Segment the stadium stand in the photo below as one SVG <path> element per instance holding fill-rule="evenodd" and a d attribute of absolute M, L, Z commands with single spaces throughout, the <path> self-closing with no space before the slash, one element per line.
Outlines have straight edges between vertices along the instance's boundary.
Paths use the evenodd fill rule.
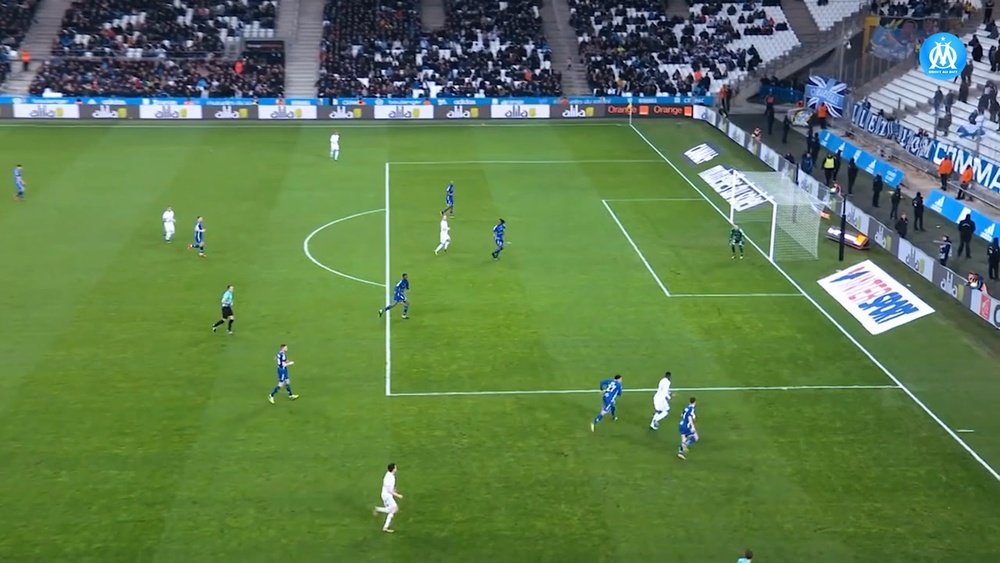
<path fill-rule="evenodd" d="M 24 39 L 39 4 L 41 0 L 21 0 L 17 1 L 7 0 L 0 3 L 0 85 L 4 82 L 11 69 L 10 64 L 11 55 L 16 51 Z"/>
<path fill-rule="evenodd" d="M 168 58 L 199 57 L 222 52 L 226 41 L 235 42 L 241 38 L 273 38 L 278 3 L 273 0 L 226 0 L 218 3 L 207 0 L 180 0 L 153 2 L 146 0 L 77 0 L 66 12 L 59 37 L 53 42 L 52 55 L 57 56 L 82 56 L 139 58 L 154 57 Z"/>
<path fill-rule="evenodd" d="M 274 55 L 258 55 L 244 58 L 236 62 L 217 60 L 189 59 L 55 59 L 44 64 L 31 84 L 30 92 L 35 95 L 41 95 L 48 91 L 61 93 L 67 96 L 232 97 L 277 97 L 283 95 L 284 83 L 284 64 Z"/>
<path fill-rule="evenodd" d="M 762 64 L 781 56 L 800 44 L 778 5 L 761 6 L 750 3 L 691 3 L 687 19 L 665 14 L 661 3 L 654 0 L 570 0 L 571 23 L 576 30 L 580 54 L 588 64 L 588 80 L 595 95 L 616 94 L 668 95 L 717 92 L 723 84 L 738 79 Z"/>
<path fill-rule="evenodd" d="M 1000 82 L 1000 47 L 996 27 L 981 26 L 976 32 L 966 35 L 963 39 L 969 47 L 969 67 L 966 71 L 967 79 L 960 79 L 953 82 L 933 79 L 924 75 L 919 69 L 912 70 L 869 95 L 867 99 L 873 108 L 896 118 L 904 125 L 916 131 L 923 131 L 932 136 L 936 129 L 938 134 L 947 138 L 948 142 L 973 151 L 979 139 L 979 150 L 992 158 L 997 158 L 1000 154 L 996 147 L 1000 147 L 1000 104 L 997 100 L 997 93 Z M 934 101 L 939 87 L 941 95 L 936 116 Z M 976 42 L 980 45 L 977 56 Z M 990 61 L 991 53 L 994 61 Z"/>
<path fill-rule="evenodd" d="M 862 10 L 869 8 L 869 3 L 859 0 L 804 0 L 806 6 L 818 28 L 821 31 L 827 31 L 833 28 L 840 22 L 847 18 L 856 14 Z"/>
<path fill-rule="evenodd" d="M 450 0 L 445 3 L 446 29 L 432 33 L 422 33 L 417 1 L 411 0 L 381 2 L 374 0 L 333 0 L 326 5 L 318 93 L 323 97 L 373 96 L 384 97 L 539 95 L 559 95 L 561 75 L 552 71 L 542 31 L 539 0 Z"/>

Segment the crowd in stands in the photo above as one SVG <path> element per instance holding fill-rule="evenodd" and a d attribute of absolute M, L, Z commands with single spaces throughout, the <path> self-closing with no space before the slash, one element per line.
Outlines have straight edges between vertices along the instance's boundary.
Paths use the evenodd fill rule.
<path fill-rule="evenodd" d="M 246 57 L 236 61 L 183 59 L 56 59 L 43 64 L 30 87 L 31 94 L 41 95 L 47 91 L 61 93 L 67 96 L 102 96 L 189 97 L 276 97 L 284 95 L 284 64 L 274 55 Z"/>
<path fill-rule="evenodd" d="M 56 56 L 94 56 L 98 57 L 127 56 L 185 58 L 201 58 L 208 54 L 220 53 L 223 49 L 223 40 L 229 35 L 238 35 L 243 27 L 253 21 L 271 28 L 276 24 L 277 4 L 272 0 L 251 0 L 245 3 L 240 0 L 178 0 L 174 2 L 150 2 L 146 0 L 76 0 L 66 12 L 58 38 L 53 41 L 52 54 Z"/>
<path fill-rule="evenodd" d="M 907 18 L 948 17 L 960 18 L 975 11 L 975 7 L 969 1 L 941 0 L 872 0 L 869 9 L 871 14 L 889 18 Z"/>
<path fill-rule="evenodd" d="M 4 82 L 11 69 L 11 58 L 23 40 L 32 21 L 40 0 L 1 0 L 0 5 L 0 85 Z"/>
<path fill-rule="evenodd" d="M 580 54 L 588 65 L 588 81 L 595 95 L 614 95 L 628 92 L 649 95 L 700 94 L 710 92 L 712 81 L 726 79 L 735 69 L 753 71 L 763 60 L 756 48 L 734 49 L 728 46 L 743 35 L 771 35 L 777 29 L 788 29 L 784 22 L 777 24 L 753 4 L 745 4 L 739 12 L 734 4 L 713 3 L 705 4 L 685 18 L 664 15 L 661 3 L 656 0 L 629 0 L 622 2 L 607 0 L 570 0 L 571 22 L 577 32 Z M 730 17 L 738 14 L 737 24 L 749 24 L 741 35 Z"/>
<path fill-rule="evenodd" d="M 325 8 L 324 36 L 321 48 L 321 68 L 318 89 L 320 97 L 370 96 L 375 97 L 450 96 L 559 95 L 561 76 L 552 70 L 542 30 L 539 0 L 445 0 L 446 24 L 443 30 L 431 32 L 422 31 L 417 0 L 332 0 Z"/>

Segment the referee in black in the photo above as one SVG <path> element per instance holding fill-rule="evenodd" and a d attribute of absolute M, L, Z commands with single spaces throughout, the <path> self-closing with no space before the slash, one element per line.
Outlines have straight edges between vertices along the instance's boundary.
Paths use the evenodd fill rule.
<path fill-rule="evenodd" d="M 218 327 L 222 325 L 228 321 L 228 334 L 232 335 L 233 331 L 234 315 L 232 305 L 233 307 L 233 297 L 234 285 L 228 285 L 221 299 L 221 319 L 216 322 L 212 327 L 213 332 L 217 331 Z"/>

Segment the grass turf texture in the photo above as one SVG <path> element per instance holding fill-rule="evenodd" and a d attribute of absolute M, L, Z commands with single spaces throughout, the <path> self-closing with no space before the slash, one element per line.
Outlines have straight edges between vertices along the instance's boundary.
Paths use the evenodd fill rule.
<path fill-rule="evenodd" d="M 29 201 L 0 205 L 2 311 L 8 387 L 0 396 L 2 561 L 474 561 L 730 561 L 748 545 L 765 561 L 991 561 L 1000 550 L 1000 486 L 900 389 L 678 392 L 659 433 L 648 430 L 652 393 L 627 392 L 619 404 L 620 420 L 587 430 L 598 407 L 597 381 L 623 372 L 626 388 L 653 388 L 663 369 L 673 370 L 675 387 L 886 385 L 891 381 L 803 297 L 666 298 L 601 203 L 603 199 L 683 198 L 675 201 L 608 203 L 671 293 L 797 293 L 796 289 L 749 246 L 746 261 L 730 261 L 726 223 L 697 193 L 626 125 L 603 123 L 583 125 L 343 128 L 341 162 L 326 159 L 326 127 L 3 127 L 9 160 L 24 163 Z M 962 437 L 994 467 L 1000 462 L 996 333 L 879 251 L 870 255 L 934 306 L 938 313 L 878 337 L 870 336 L 814 283 L 837 268 L 834 244 L 821 241 L 821 261 L 784 265 L 790 275 L 951 427 L 976 429 Z M 560 164 L 400 164 L 390 166 L 391 284 L 406 270 L 413 283 L 411 321 L 392 318 L 392 393 L 595 389 L 595 394 L 385 397 L 385 331 L 375 315 L 385 289 L 340 278 L 315 266 L 302 254 L 303 238 L 328 221 L 385 206 L 385 161 L 555 160 Z M 309 242 L 312 254 L 329 268 L 384 283 L 384 214 L 372 213 L 325 228 Z M 700 187 L 696 172 L 722 161 L 747 170 L 758 165 L 710 128 L 689 121 L 640 123 L 641 131 Z M 390 538 L 370 514 L 386 462 L 398 462 L 402 510 Z M 686 464 L 675 459 L 677 413 L 688 394 L 698 395 L 701 435 Z M 287 341 L 297 402 L 264 400 L 274 381 L 273 353 Z M 458 188 L 449 255 L 433 256 L 444 186 L 451 179 Z M 225 284 L 236 284 L 236 336 L 211 333 Z M 208 259 L 201 260 L 185 248 L 196 214 L 206 216 Z M 693 168 L 680 153 L 705 140 L 722 152 L 715 161 Z M 178 212 L 178 240 L 164 245 L 157 216 L 167 204 Z M 502 215 L 512 246 L 493 264 L 490 228 Z"/>

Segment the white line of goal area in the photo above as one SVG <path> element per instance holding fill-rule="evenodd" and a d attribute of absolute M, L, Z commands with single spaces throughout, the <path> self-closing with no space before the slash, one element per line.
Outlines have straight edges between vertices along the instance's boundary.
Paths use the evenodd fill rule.
<path fill-rule="evenodd" d="M 699 392 L 754 392 L 777 391 L 806 391 L 871 390 L 903 389 L 896 385 L 802 385 L 798 386 L 734 386 L 673 388 L 674 392 L 690 393 Z M 519 390 L 416 392 L 390 393 L 394 397 L 437 397 L 460 396 L 493 396 L 516 395 L 538 395 L 599 394 L 601 390 L 593 389 L 567 389 L 565 390 Z M 655 392 L 656 388 L 626 388 L 624 392 Z"/>
<path fill-rule="evenodd" d="M 901 390 L 932 420 L 970 456 L 996 480 L 1000 482 L 1000 473 L 951 428 L 904 384 L 819 303 L 776 262 L 770 261 L 774 268 L 806 299 L 846 338 L 891 381 Z M 729 215 L 714 202 L 668 157 L 658 148 L 638 129 L 630 122 L 630 127 L 637 136 L 692 188 L 729 224 Z M 746 237 L 751 246 L 767 259 L 767 253 L 751 239 Z"/>

